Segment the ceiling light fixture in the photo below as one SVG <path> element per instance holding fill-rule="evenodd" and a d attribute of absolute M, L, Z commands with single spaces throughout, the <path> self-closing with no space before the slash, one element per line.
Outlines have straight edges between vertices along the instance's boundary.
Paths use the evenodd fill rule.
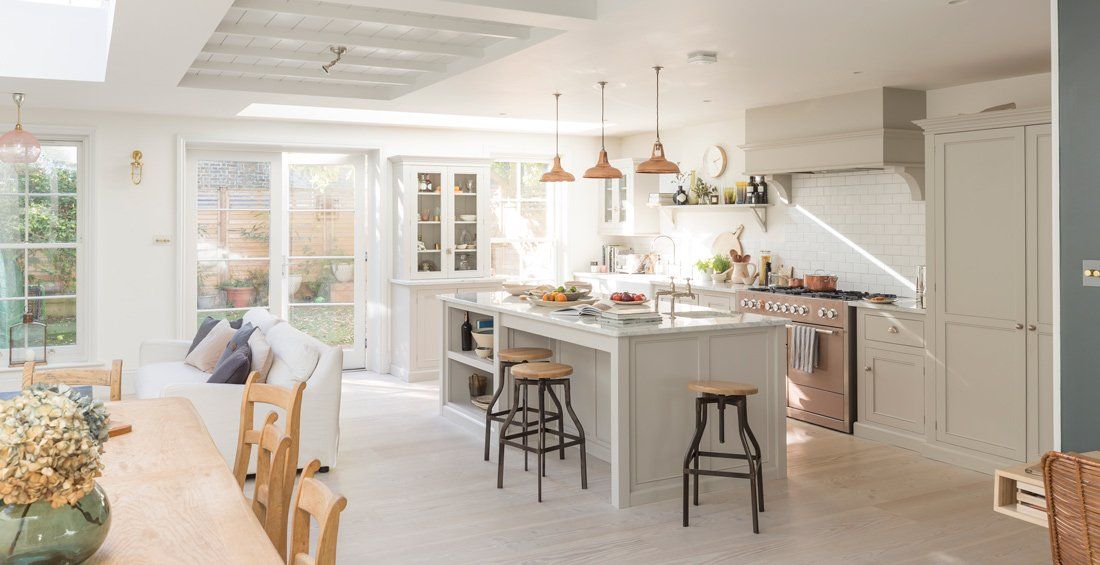
<path fill-rule="evenodd" d="M 327 74 L 329 74 L 331 69 L 340 61 L 343 55 L 347 52 L 347 48 L 344 46 L 330 46 L 330 51 L 335 54 L 335 58 L 328 63 L 321 66 L 321 69 Z"/>
<path fill-rule="evenodd" d="M 15 103 L 17 111 L 17 119 L 14 129 L 0 137 L 0 161 L 7 163 L 19 163 L 24 164 L 36 162 L 41 154 L 41 144 L 33 134 L 24 130 L 21 123 L 21 107 L 25 97 L 23 93 L 13 93 L 12 98 Z"/>
<path fill-rule="evenodd" d="M 544 173 L 539 181 L 544 183 L 555 182 L 573 182 L 575 179 L 574 175 L 564 170 L 561 166 L 559 148 L 559 132 L 558 128 L 559 118 L 559 100 L 562 93 L 559 92 L 554 93 L 555 99 L 555 155 L 551 170 Z"/>
<path fill-rule="evenodd" d="M 623 177 L 622 171 L 610 165 L 605 147 L 605 140 L 604 125 L 605 121 L 604 112 L 604 91 L 608 81 L 600 81 L 599 83 L 601 90 L 601 149 L 599 155 L 597 164 L 585 172 L 583 178 L 604 179 L 618 179 Z"/>
<path fill-rule="evenodd" d="M 717 63 L 717 53 L 712 51 L 695 51 L 688 54 L 688 62 L 692 64 L 712 64 Z"/>
<path fill-rule="evenodd" d="M 659 129 L 659 74 L 663 67 L 659 66 L 655 66 L 656 80 L 656 140 L 653 146 L 652 153 L 650 159 L 640 164 L 636 167 L 636 173 L 659 174 L 679 174 L 680 170 L 676 163 L 668 161 L 665 157 L 663 146 L 660 140 Z"/>

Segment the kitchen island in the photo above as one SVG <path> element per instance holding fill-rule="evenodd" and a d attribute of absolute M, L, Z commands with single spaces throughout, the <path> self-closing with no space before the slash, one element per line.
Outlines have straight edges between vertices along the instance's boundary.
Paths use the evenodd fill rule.
<path fill-rule="evenodd" d="M 484 412 L 471 403 L 468 379 L 472 373 L 489 377 L 487 394 L 491 394 L 499 367 L 495 359 L 480 359 L 471 351 L 461 351 L 461 326 L 468 316 L 472 324 L 493 322 L 495 350 L 512 347 L 543 347 L 554 351 L 553 361 L 573 366 L 573 404 L 585 429 L 589 454 L 611 463 L 611 503 L 619 508 L 680 497 L 682 461 L 694 431 L 694 394 L 687 390 L 687 383 L 700 380 L 740 381 L 758 386 L 759 393 L 748 398 L 750 425 L 761 443 L 765 477 L 785 477 L 786 442 L 785 407 L 785 320 L 752 314 L 722 312 L 696 306 L 677 304 L 677 319 L 664 315 L 660 323 L 622 328 L 604 325 L 591 316 L 566 316 L 502 293 L 460 293 L 440 296 L 443 310 L 440 399 L 441 415 L 480 433 L 484 432 Z M 727 442 L 719 446 L 716 414 L 709 421 L 703 449 L 742 453 L 736 432 L 736 419 L 732 411 L 726 420 Z M 733 487 L 735 480 L 706 477 L 700 485 L 704 490 Z M 742 460 L 713 461 L 711 469 L 729 469 L 745 465 Z M 499 407 L 510 403 L 510 390 L 504 390 Z"/>

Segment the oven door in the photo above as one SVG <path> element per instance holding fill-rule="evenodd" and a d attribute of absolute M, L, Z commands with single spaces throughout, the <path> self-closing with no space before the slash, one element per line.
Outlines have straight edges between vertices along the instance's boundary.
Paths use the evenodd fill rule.
<path fill-rule="evenodd" d="M 813 372 L 802 372 L 791 367 L 792 332 L 789 326 L 787 332 L 787 397 L 790 416 L 844 431 L 850 431 L 849 365 L 848 360 L 849 348 L 847 331 L 837 328 L 814 326 L 817 330 L 817 354 Z"/>

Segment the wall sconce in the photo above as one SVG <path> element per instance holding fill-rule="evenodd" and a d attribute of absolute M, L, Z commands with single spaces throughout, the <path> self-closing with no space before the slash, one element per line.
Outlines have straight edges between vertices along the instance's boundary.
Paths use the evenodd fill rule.
<path fill-rule="evenodd" d="M 143 166 L 142 159 L 143 155 L 140 150 L 134 150 L 132 153 L 132 160 L 130 164 L 130 170 L 131 180 L 134 185 L 141 185 L 143 174 Z"/>

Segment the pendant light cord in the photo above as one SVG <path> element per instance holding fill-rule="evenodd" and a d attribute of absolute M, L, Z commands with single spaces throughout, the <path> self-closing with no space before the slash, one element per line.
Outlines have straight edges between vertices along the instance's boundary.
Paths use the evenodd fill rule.
<path fill-rule="evenodd" d="M 560 157 L 559 144 L 559 101 L 561 94 L 559 91 L 554 94 L 555 98 L 555 151 L 556 157 Z"/>
<path fill-rule="evenodd" d="M 15 103 L 17 110 L 17 120 L 15 128 L 17 130 L 22 130 L 21 121 L 21 107 L 24 97 L 23 93 L 13 93 L 12 98 Z"/>
<path fill-rule="evenodd" d="M 607 81 L 601 81 L 599 83 L 601 87 L 601 150 L 605 150 L 605 104 L 604 100 L 605 96 L 604 94 L 605 88 Z"/>
<path fill-rule="evenodd" d="M 659 74 L 663 67 L 659 66 L 652 67 L 656 72 L 656 138 L 657 142 L 660 142 L 659 125 Z"/>

